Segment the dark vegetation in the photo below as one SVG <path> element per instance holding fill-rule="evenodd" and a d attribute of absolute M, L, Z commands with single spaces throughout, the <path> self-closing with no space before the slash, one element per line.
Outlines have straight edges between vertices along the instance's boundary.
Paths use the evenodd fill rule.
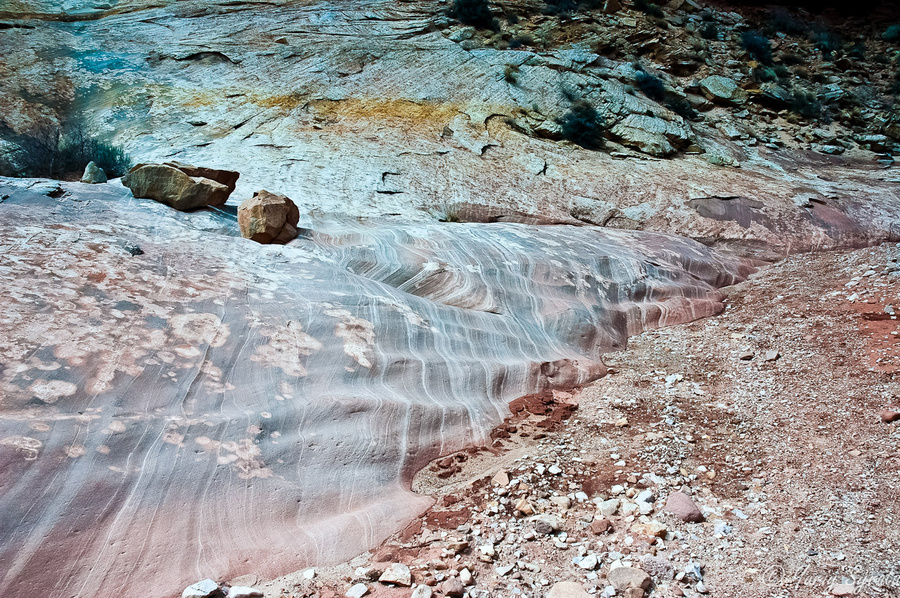
<path fill-rule="evenodd" d="M 792 95 L 790 103 L 790 110 L 796 114 L 808 119 L 818 119 L 823 117 L 823 106 L 821 102 L 814 93 L 797 90 Z"/>
<path fill-rule="evenodd" d="M 635 83 L 640 91 L 648 98 L 664 105 L 672 111 L 686 119 L 691 119 L 696 118 L 697 114 L 686 99 L 667 90 L 662 79 L 652 74 L 645 71 L 638 65 L 638 70 L 635 76 Z"/>
<path fill-rule="evenodd" d="M 890 26 L 889 26 L 881 36 L 886 42 L 893 43 L 900 42 L 900 24 L 895 24 Z"/>
<path fill-rule="evenodd" d="M 769 39 L 763 35 L 756 31 L 746 31 L 741 34 L 741 41 L 742 45 L 752 58 L 761 63 L 766 65 L 771 64 L 773 56 Z"/>
<path fill-rule="evenodd" d="M 47 124 L 35 127 L 21 134 L 9 133 L 6 137 L 21 149 L 6 160 L 0 159 L 0 173 L 10 176 L 51 178 L 56 179 L 79 178 L 90 161 L 94 161 L 111 178 L 122 176 L 128 171 L 132 164 L 131 158 L 122 148 L 107 143 L 91 135 L 82 122 L 74 122 L 64 126 Z"/>
<path fill-rule="evenodd" d="M 564 139 L 568 140 L 586 149 L 595 150 L 603 149 L 604 143 L 603 132 L 605 125 L 605 120 L 588 101 L 569 95 L 573 105 L 558 121 L 561 127 L 561 133 Z"/>
<path fill-rule="evenodd" d="M 499 23 L 490 10 L 490 6 L 488 0 L 454 0 L 454 1 L 448 13 L 450 17 L 455 19 L 462 23 L 483 29 L 495 30 L 499 29 Z"/>
<path fill-rule="evenodd" d="M 649 2 L 646 0 L 634 0 L 634 8 L 651 16 L 658 18 L 663 18 L 664 14 L 660 7 L 656 4 Z"/>

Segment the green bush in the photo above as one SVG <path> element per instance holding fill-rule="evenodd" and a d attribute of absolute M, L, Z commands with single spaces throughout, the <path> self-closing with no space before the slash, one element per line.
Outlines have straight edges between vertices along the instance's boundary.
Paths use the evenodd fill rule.
<path fill-rule="evenodd" d="M 575 100 L 569 110 L 558 121 L 561 126 L 561 131 L 563 138 L 587 149 L 598 150 L 604 146 L 603 132 L 605 125 L 605 121 L 590 103 L 584 100 Z"/>
<path fill-rule="evenodd" d="M 890 26 L 882 33 L 881 38 L 890 43 L 894 43 L 900 41 L 900 24 L 895 24 Z"/>
<path fill-rule="evenodd" d="M 484 29 L 497 30 L 499 27 L 497 20 L 491 12 L 488 0 L 454 0 L 449 12 L 449 16 L 465 24 Z"/>
<path fill-rule="evenodd" d="M 769 39 L 758 32 L 754 31 L 746 31 L 741 34 L 741 41 L 742 45 L 745 49 L 754 59 L 763 64 L 770 64 L 772 61 L 772 52 Z"/>
<path fill-rule="evenodd" d="M 89 134 L 84 124 L 77 123 L 64 127 L 57 125 L 47 125 L 35 127 L 22 134 L 11 136 L 13 141 L 21 148 L 15 158 L 15 176 L 62 179 L 68 177 L 80 177 L 89 161 L 94 161 L 111 178 L 122 176 L 131 168 L 132 160 L 125 150 L 100 140 Z"/>

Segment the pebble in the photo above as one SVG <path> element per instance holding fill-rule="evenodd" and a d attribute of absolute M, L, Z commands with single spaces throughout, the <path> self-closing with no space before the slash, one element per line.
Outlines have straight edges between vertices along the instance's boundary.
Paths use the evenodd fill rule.
<path fill-rule="evenodd" d="M 590 527 L 591 531 L 596 535 L 600 535 L 609 532 L 612 528 L 612 523 L 608 519 L 602 518 L 600 519 L 596 519 L 590 523 Z"/>
<path fill-rule="evenodd" d="M 849 584 L 844 583 L 840 584 L 836 584 L 831 590 L 831 594 L 835 596 L 851 596 L 855 594 L 855 589 L 854 584 Z"/>
<path fill-rule="evenodd" d="M 594 569 L 598 566 L 598 561 L 597 556 L 593 554 L 589 554 L 581 559 L 577 564 L 579 568 L 590 571 Z"/>
<path fill-rule="evenodd" d="M 431 598 L 433 592 L 432 588 L 427 585 L 418 585 L 413 591 L 410 598 Z"/>
<path fill-rule="evenodd" d="M 621 566 L 610 569 L 607 578 L 610 584 L 614 586 L 617 590 L 622 591 L 628 588 L 640 588 L 645 591 L 649 586 L 651 581 L 650 576 L 644 571 L 635 567 Z"/>
<path fill-rule="evenodd" d="M 547 595 L 547 598 L 591 598 L 591 595 L 585 591 L 581 584 L 575 582 L 566 581 L 562 582 L 558 582 L 551 587 Z"/>
<path fill-rule="evenodd" d="M 597 511 L 604 517 L 609 517 L 615 514 L 619 507 L 620 503 L 619 499 L 610 499 L 602 502 L 597 506 Z"/>
<path fill-rule="evenodd" d="M 182 593 L 182 598 L 209 598 L 223 595 L 217 583 L 209 578 L 188 586 Z"/>
<path fill-rule="evenodd" d="M 670 494 L 667 499 L 665 505 L 665 510 L 671 513 L 684 522 L 702 522 L 704 517 L 700 510 L 690 497 L 681 492 L 677 491 Z"/>
<path fill-rule="evenodd" d="M 545 534 L 551 534 L 559 530 L 563 525 L 563 521 L 558 517 L 553 515 L 543 514 L 531 519 L 534 528 L 538 533 Z"/>
<path fill-rule="evenodd" d="M 881 412 L 880 416 L 883 423 L 891 423 L 900 420 L 900 412 L 896 411 L 886 410 Z"/>
<path fill-rule="evenodd" d="M 358 583 L 351 587 L 345 594 L 346 598 L 361 598 L 366 595 L 369 591 L 368 587 L 364 584 Z"/>
<path fill-rule="evenodd" d="M 411 586 L 411 573 L 409 568 L 407 565 L 399 563 L 394 563 L 389 566 L 379 578 L 378 581 L 384 584 L 392 584 L 407 587 Z"/>
<path fill-rule="evenodd" d="M 514 569 L 515 565 L 511 565 L 499 566 L 494 569 L 499 576 L 503 576 L 507 575 Z"/>
<path fill-rule="evenodd" d="M 228 591 L 227 598 L 261 598 L 265 595 L 262 591 L 255 588 L 244 586 L 232 586 Z"/>
<path fill-rule="evenodd" d="M 451 578 L 441 583 L 441 590 L 446 597 L 453 598 L 461 598 L 465 591 L 463 584 L 458 578 Z"/>
<path fill-rule="evenodd" d="M 776 350 L 770 350 L 765 353 L 764 360 L 765 362 L 775 361 L 780 358 L 780 353 Z"/>
<path fill-rule="evenodd" d="M 465 586 L 469 586 L 474 584 L 474 579 L 472 574 L 468 568 L 464 568 L 459 571 L 459 579 L 461 583 Z"/>

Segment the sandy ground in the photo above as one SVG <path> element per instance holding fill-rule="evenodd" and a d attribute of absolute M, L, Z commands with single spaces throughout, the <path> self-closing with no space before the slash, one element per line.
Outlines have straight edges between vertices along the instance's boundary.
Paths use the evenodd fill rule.
<path fill-rule="evenodd" d="M 881 421 L 884 410 L 900 410 L 900 322 L 892 312 L 900 313 L 900 245 L 889 244 L 861 250 L 798 255 L 764 269 L 745 283 L 730 288 L 727 309 L 720 316 L 635 337 L 626 351 L 608 356 L 611 374 L 580 391 L 532 397 L 513 405 L 519 412 L 494 432 L 494 444 L 440 459 L 418 475 L 413 489 L 435 497 L 435 506 L 379 548 L 340 566 L 303 571 L 269 582 L 244 578 L 274 597 L 343 596 L 355 583 L 363 583 L 369 596 L 455 596 L 463 587 L 467 596 L 543 596 L 559 581 L 578 581 L 589 595 L 619 595 L 607 579 L 610 568 L 621 565 L 644 569 L 652 579 L 647 596 L 900 596 L 900 424 Z M 685 523 L 664 508 L 667 495 L 679 490 L 689 495 L 705 517 L 702 523 Z M 412 588 L 377 582 L 380 573 L 394 562 L 410 566 Z M 547 534 L 547 519 L 560 529 Z M 612 515 L 610 498 L 620 500 Z"/>

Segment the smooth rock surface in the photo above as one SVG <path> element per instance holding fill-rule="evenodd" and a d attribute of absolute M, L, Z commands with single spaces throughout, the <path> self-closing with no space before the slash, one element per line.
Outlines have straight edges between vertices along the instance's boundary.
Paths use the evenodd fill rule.
<path fill-rule="evenodd" d="M 4 316 L 0 321 L 0 361 L 20 364 L 0 374 L 3 426 L 0 442 L 0 561 L 10 565 L 0 584 L 0 596 L 26 598 L 66 586 L 97 595 L 113 594 L 127 574 L 130 587 L 154 597 L 174 594 L 196 580 L 198 568 L 213 578 L 231 579 L 251 572 L 264 578 L 348 558 L 394 532 L 429 504 L 408 489 L 412 474 L 436 457 L 484 440 L 508 412 L 509 401 L 547 388 L 570 388 L 603 375 L 602 354 L 624 346 L 628 335 L 713 314 L 722 310 L 720 287 L 741 280 L 753 270 L 746 261 L 719 255 L 694 241 L 659 234 L 591 227 L 463 223 L 319 222 L 300 240 L 284 246 L 247 245 L 226 213 L 177 211 L 155 202 L 137 201 L 119 185 L 61 184 L 68 193 L 53 199 L 0 181 L 0 252 Z M 37 478 L 51 482 L 54 492 L 34 494 Z M 125 250 L 126 243 L 141 247 L 141 255 Z M 165 516 L 164 527 L 147 522 Z M 113 544 L 117 557 L 105 558 Z"/>

